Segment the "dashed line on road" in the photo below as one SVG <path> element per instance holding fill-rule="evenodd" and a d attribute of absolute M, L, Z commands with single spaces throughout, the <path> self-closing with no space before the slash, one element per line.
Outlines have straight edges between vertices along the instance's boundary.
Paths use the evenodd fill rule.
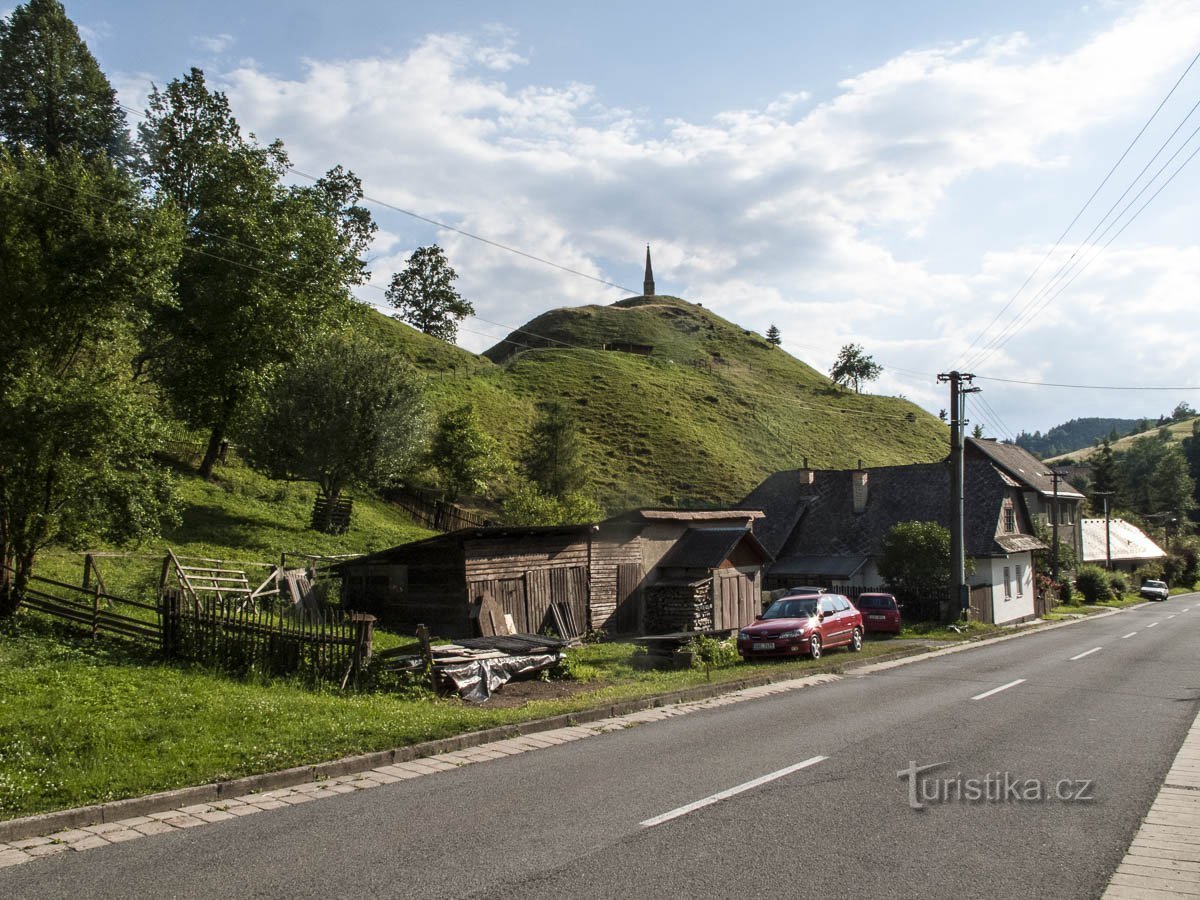
<path fill-rule="evenodd" d="M 1152 623 L 1151 623 L 1146 626 L 1147 628 L 1151 628 L 1155 627 L 1159 624 L 1161 623 L 1157 622 L 1154 622 Z"/>
<path fill-rule="evenodd" d="M 1175 614 L 1174 614 L 1167 616 L 1168 620 L 1171 619 L 1172 619 L 1176 617 Z"/>
<path fill-rule="evenodd" d="M 1122 636 L 1121 635 L 1121 639 L 1127 639 L 1133 637 L 1139 632 L 1135 630 Z"/>
<path fill-rule="evenodd" d="M 969 699 L 973 700 L 979 700 L 984 699 L 993 695 L 1024 683 L 1027 679 L 1017 679 L 1004 685 L 997 687 L 974 696 Z"/>
<path fill-rule="evenodd" d="M 1098 646 L 1069 658 L 1069 661 L 1075 661 L 1083 658 L 1100 651 L 1103 647 Z"/>
<path fill-rule="evenodd" d="M 714 804 L 821 762 L 829 758 L 825 756 L 814 756 L 807 760 L 784 768 L 672 810 L 639 823 L 642 828 L 650 828 Z"/>

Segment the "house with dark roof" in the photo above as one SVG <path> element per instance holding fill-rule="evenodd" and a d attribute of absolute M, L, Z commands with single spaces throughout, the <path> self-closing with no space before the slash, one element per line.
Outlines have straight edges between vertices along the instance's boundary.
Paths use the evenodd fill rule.
<path fill-rule="evenodd" d="M 1057 519 L 1059 540 L 1073 548 L 1077 558 L 1083 559 L 1083 531 L 1080 525 L 1085 497 L 1062 477 L 1055 479 L 1051 467 L 1020 446 L 989 439 L 968 438 L 964 442 L 964 459 L 982 459 L 990 462 L 1019 485 L 1027 508 L 1034 521 L 1051 529 Z"/>
<path fill-rule="evenodd" d="M 946 462 L 849 470 L 801 469 L 774 473 L 739 504 L 765 514 L 753 524 L 754 533 L 774 560 L 768 567 L 764 587 L 783 588 L 796 584 L 819 585 L 851 592 L 883 584 L 877 564 L 886 534 L 896 524 L 909 521 L 933 521 L 949 528 L 950 470 Z M 1037 610 L 1034 594 L 1032 552 L 1045 547 L 1035 536 L 1021 485 L 990 461 L 976 458 L 964 463 L 965 551 L 974 564 L 971 603 L 977 617 L 996 623 L 1020 621 L 1034 617 Z"/>
<path fill-rule="evenodd" d="M 471 637 L 484 594 L 494 599 L 519 633 L 539 633 L 555 624 L 554 605 L 583 629 L 602 629 L 618 635 L 699 630 L 733 630 L 751 622 L 760 610 L 761 570 L 770 557 L 750 529 L 759 512 L 745 509 L 706 511 L 638 509 L 600 523 L 546 527 L 494 526 L 461 530 L 405 544 L 331 566 L 342 578 L 342 602 L 345 607 L 372 614 L 407 632 L 424 623 L 439 637 Z"/>

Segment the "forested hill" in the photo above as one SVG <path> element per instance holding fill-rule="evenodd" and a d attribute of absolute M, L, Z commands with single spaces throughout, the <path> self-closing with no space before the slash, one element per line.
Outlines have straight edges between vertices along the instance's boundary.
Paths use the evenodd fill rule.
<path fill-rule="evenodd" d="M 695 304 L 673 297 L 634 297 L 612 305 L 556 309 L 539 316 L 479 357 L 449 346 L 380 315 L 365 313 L 360 328 L 374 340 L 389 344 L 431 373 L 430 384 L 436 408 L 471 401 L 485 427 L 499 440 L 512 459 L 518 459 L 540 401 L 560 400 L 575 413 L 585 440 L 585 454 L 599 501 L 609 510 L 648 504 L 724 504 L 737 500 L 773 471 L 801 466 L 806 458 L 813 467 L 842 468 L 934 461 L 947 455 L 948 433 L 945 424 L 905 399 L 852 393 L 765 339 Z"/>
<path fill-rule="evenodd" d="M 1128 433 L 1138 425 L 1138 419 L 1087 417 L 1072 420 L 1047 430 L 1044 434 L 1038 430 L 1033 433 L 1022 432 L 1014 439 L 1017 444 L 1042 458 L 1064 454 L 1077 450 L 1091 447 L 1098 441 L 1110 436 L 1119 437 Z"/>

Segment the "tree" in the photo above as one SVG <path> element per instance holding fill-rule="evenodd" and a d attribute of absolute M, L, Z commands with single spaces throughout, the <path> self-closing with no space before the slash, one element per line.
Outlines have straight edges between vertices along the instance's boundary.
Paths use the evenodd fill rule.
<path fill-rule="evenodd" d="M 424 407 L 420 379 L 405 361 L 391 352 L 360 342 L 331 339 L 301 355 L 275 380 L 265 394 L 262 411 L 245 432 L 243 446 L 251 465 L 274 479 L 316 481 L 325 499 L 336 500 L 345 488 L 354 485 L 376 487 L 398 480 L 412 468 L 425 435 Z"/>
<path fill-rule="evenodd" d="M 173 514 L 171 479 L 154 461 L 160 430 L 152 393 L 132 378 L 135 339 L 155 309 L 171 302 L 171 275 L 179 240 L 178 221 L 169 211 L 145 204 L 132 184 L 101 157 L 88 161 L 69 147 L 53 160 L 32 149 L 15 156 L 0 149 L 0 271 L 5 275 L 0 313 L 0 423 L 0 552 L 0 615 L 12 614 L 20 603 L 38 551 L 53 542 L 100 538 L 119 542 L 155 533 Z"/>
<path fill-rule="evenodd" d="M 1101 493 L 1111 493 L 1116 491 L 1117 483 L 1117 475 L 1113 450 L 1110 438 L 1104 438 L 1094 458 L 1093 467 L 1093 491 Z"/>
<path fill-rule="evenodd" d="M 1182 452 L 1175 452 L 1174 446 L 1171 452 L 1164 456 L 1155 467 L 1148 486 L 1148 495 L 1156 513 L 1171 513 L 1181 523 L 1185 521 L 1187 511 L 1195 506 L 1195 495 L 1196 484 L 1188 472 L 1188 463 Z"/>
<path fill-rule="evenodd" d="M 561 497 L 550 496 L 542 492 L 536 484 L 525 481 L 503 503 L 504 522 L 511 525 L 544 526 L 593 523 L 599 520 L 604 513 L 594 499 L 578 491 L 571 492 Z"/>
<path fill-rule="evenodd" d="M 1185 401 L 1181 401 L 1174 409 L 1170 416 L 1170 421 L 1177 422 L 1196 417 L 1198 412 Z"/>
<path fill-rule="evenodd" d="M 0 136 L 9 146 L 40 151 L 53 158 L 72 148 L 87 158 L 103 153 L 118 163 L 128 158 L 129 142 L 124 114 L 117 102 L 116 94 L 58 0 L 32 0 L 14 9 L 8 19 L 0 23 Z"/>
<path fill-rule="evenodd" d="M 773 322 L 768 329 L 765 340 L 770 344 L 774 346 L 780 346 L 782 342 L 782 337 L 779 329 Z"/>
<path fill-rule="evenodd" d="M 895 592 L 912 595 L 946 594 L 949 589 L 951 577 L 951 551 L 949 530 L 934 521 L 910 521 L 896 524 L 885 535 L 878 567 L 880 575 Z"/>
<path fill-rule="evenodd" d="M 1122 508 L 1144 516 L 1168 511 L 1160 508 L 1151 487 L 1155 479 L 1155 473 L 1166 458 L 1173 454 L 1183 455 L 1180 448 L 1170 443 L 1159 434 L 1135 440 L 1129 447 L 1118 454 L 1114 454 L 1116 474 L 1118 503 Z"/>
<path fill-rule="evenodd" d="M 349 288 L 365 279 L 365 267 L 359 257 L 375 226 L 361 205 L 361 188 L 355 176 L 338 168 L 310 187 L 284 187 L 280 180 L 289 165 L 279 141 L 264 147 L 244 138 L 223 94 L 208 91 L 202 71 L 193 68 L 187 76 L 151 93 L 146 119 L 139 127 L 140 169 L 147 185 L 180 211 L 185 222 L 184 252 L 176 273 L 178 304 L 161 315 L 158 329 L 165 339 L 150 349 L 150 363 L 178 414 L 193 427 L 206 430 L 209 439 L 199 471 L 203 477 L 210 477 L 221 445 L 252 399 L 269 383 L 275 371 L 324 326 L 335 322 L 351 303 Z"/>
<path fill-rule="evenodd" d="M 448 263 L 442 249 L 436 245 L 417 248 L 409 258 L 403 271 L 394 275 L 386 294 L 390 303 L 400 311 L 395 316 L 425 333 L 448 342 L 455 341 L 459 322 L 467 316 L 475 314 L 473 305 L 461 297 L 452 284 L 459 276 Z"/>
<path fill-rule="evenodd" d="M 844 386 L 853 386 L 856 393 L 861 392 L 862 383 L 875 380 L 883 371 L 882 366 L 875 362 L 871 356 L 867 355 L 861 346 L 851 343 L 842 347 L 830 372 L 830 377 L 834 382 Z"/>
<path fill-rule="evenodd" d="M 939 409 L 938 417 L 943 423 L 947 422 L 947 410 L 944 408 Z"/>
<path fill-rule="evenodd" d="M 522 461 L 527 475 L 547 496 L 560 499 L 582 488 L 588 480 L 588 473 L 583 457 L 583 443 L 576 420 L 565 405 L 555 400 L 542 404 L 540 416 L 533 426 Z"/>
<path fill-rule="evenodd" d="M 972 430 L 972 437 L 978 440 L 984 439 L 984 430 L 982 424 L 976 424 Z"/>
<path fill-rule="evenodd" d="M 467 493 L 481 493 L 487 489 L 492 479 L 505 467 L 497 441 L 483 430 L 471 405 L 465 404 L 449 411 L 441 419 L 432 438 L 429 454 L 430 461 L 439 474 L 448 499 L 452 502 Z"/>

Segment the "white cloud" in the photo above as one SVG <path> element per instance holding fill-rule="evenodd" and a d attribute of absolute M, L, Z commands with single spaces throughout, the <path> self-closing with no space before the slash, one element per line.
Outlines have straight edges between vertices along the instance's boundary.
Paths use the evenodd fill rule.
<path fill-rule="evenodd" d="M 197 35 L 192 38 L 192 43 L 200 49 L 215 55 L 222 54 L 235 44 L 235 37 L 227 32 L 214 35 Z"/>
<path fill-rule="evenodd" d="M 1002 304 L 1046 250 L 1002 245 L 984 257 L 929 261 L 934 249 L 902 256 L 895 247 L 918 247 L 958 186 L 980 173 L 1061 171 L 1086 150 L 1086 136 L 1115 119 L 1145 115 L 1194 51 L 1200 8 L 1188 2 L 1147 2 L 1067 53 L 1039 52 L 1036 35 L 1000 35 L 911 50 L 843 81 L 832 96 L 815 100 L 802 90 L 786 89 L 760 109 L 729 110 L 708 121 L 650 121 L 607 104 L 594 86 L 581 84 L 513 86 L 500 79 L 527 59 L 508 30 L 429 35 L 404 55 L 335 61 L 308 60 L 301 78 L 284 80 L 246 62 L 221 77 L 240 120 L 261 136 L 282 136 L 299 168 L 312 172 L 340 162 L 357 171 L 372 196 L 635 290 L 641 285 L 642 246 L 652 242 L 659 290 L 691 297 L 752 329 L 776 322 L 786 337 L 825 351 L 800 355 L 826 369 L 840 344 L 855 339 L 889 363 L 922 372 L 946 366 Z M 1133 256 L 1110 252 L 988 365 L 1022 373 L 1089 365 L 1095 347 L 1111 354 L 1124 335 L 1185 345 L 1186 330 L 1155 325 L 1196 291 L 1195 247 L 1145 247 Z M 444 244 L 464 289 L 484 318 L 516 326 L 549 306 L 618 300 L 621 293 L 451 233 L 425 235 Z M 413 249 L 400 233 L 414 224 L 395 216 L 376 245 L 375 280 L 383 284 Z M 935 405 L 941 389 L 918 390 L 888 381 L 884 385 Z M 478 351 L 497 336 L 463 333 L 462 343 Z M 1030 233 L 1046 238 L 1060 223 L 1038 222 Z M 1107 343 L 1094 332 L 1098 319 L 1117 336 Z M 1062 346 L 1068 335 L 1080 350 Z"/>

